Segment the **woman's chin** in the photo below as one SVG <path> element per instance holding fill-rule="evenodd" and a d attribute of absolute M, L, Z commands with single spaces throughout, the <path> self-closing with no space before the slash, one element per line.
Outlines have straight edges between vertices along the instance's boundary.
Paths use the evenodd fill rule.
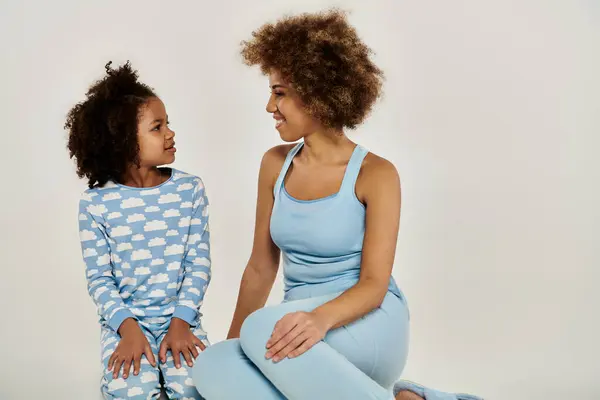
<path fill-rule="evenodd" d="M 284 142 L 288 143 L 292 143 L 296 142 L 304 137 L 301 135 L 291 133 L 285 129 L 277 128 L 276 129 L 278 130 L 280 137 Z"/>

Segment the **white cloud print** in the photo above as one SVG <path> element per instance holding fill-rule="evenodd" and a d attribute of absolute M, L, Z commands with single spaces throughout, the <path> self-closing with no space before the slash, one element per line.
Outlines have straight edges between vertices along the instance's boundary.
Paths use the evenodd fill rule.
<path fill-rule="evenodd" d="M 135 250 L 132 254 L 131 260 L 140 260 L 151 259 L 152 255 L 150 251 L 146 249 L 141 249 L 139 250 Z"/>
<path fill-rule="evenodd" d="M 208 280 L 209 277 L 207 273 L 202 271 L 195 271 L 197 272 L 193 272 L 192 275 L 193 277 L 197 277 L 206 280 Z"/>
<path fill-rule="evenodd" d="M 187 227 L 189 226 L 191 221 L 191 217 L 185 217 L 181 218 L 178 226 L 181 227 Z"/>
<path fill-rule="evenodd" d="M 167 369 L 166 374 L 168 376 L 186 376 L 188 375 L 188 371 L 184 368 L 176 369 L 178 368 L 173 367 Z"/>
<path fill-rule="evenodd" d="M 93 197 L 97 195 L 96 193 L 84 193 L 82 196 L 82 200 L 88 201 L 91 202 Z"/>
<path fill-rule="evenodd" d="M 166 248 L 164 255 L 167 256 L 183 254 L 184 252 L 184 246 L 182 245 L 178 245 L 174 244 L 176 245 L 171 245 Z"/>
<path fill-rule="evenodd" d="M 99 255 L 98 254 L 96 250 L 97 249 L 92 248 L 88 248 L 83 251 L 83 257 L 86 258 L 91 257 Z"/>
<path fill-rule="evenodd" d="M 120 378 L 116 379 L 112 379 L 108 385 L 108 390 L 112 392 L 114 392 L 118 390 L 127 388 L 128 386 L 124 379 L 123 378 Z"/>
<path fill-rule="evenodd" d="M 169 230 L 166 235 L 167 236 L 176 236 L 178 235 L 178 231 L 176 230 Z"/>
<path fill-rule="evenodd" d="M 197 233 L 190 235 L 187 240 L 188 240 L 188 243 L 193 244 L 194 244 L 201 240 L 201 235 Z"/>
<path fill-rule="evenodd" d="M 137 396 L 139 395 L 143 395 L 144 393 L 143 389 L 140 387 L 133 387 L 128 390 L 127 395 L 129 397 Z"/>
<path fill-rule="evenodd" d="M 142 374 L 140 378 L 141 383 L 145 383 L 156 382 L 158 381 L 158 375 L 156 372 L 148 371 L 143 373 Z"/>
<path fill-rule="evenodd" d="M 148 246 L 151 247 L 163 246 L 166 245 L 166 241 L 165 239 L 161 237 L 157 237 L 150 240 Z"/>
<path fill-rule="evenodd" d="M 182 385 L 180 383 L 176 382 L 170 382 L 167 386 L 174 390 L 176 392 L 180 394 L 182 394 L 184 393 L 184 389 Z"/>
<path fill-rule="evenodd" d="M 155 266 L 162 265 L 166 262 L 162 259 L 154 259 L 153 261 L 152 259 L 151 266 Z"/>
<path fill-rule="evenodd" d="M 170 210 L 166 210 L 163 214 L 163 217 L 168 218 L 173 217 L 177 217 L 181 216 L 181 215 L 178 209 L 168 209 Z"/>
<path fill-rule="evenodd" d="M 196 257 L 193 261 L 194 264 L 196 265 L 209 267 L 211 263 L 210 264 L 210 260 L 205 257 Z"/>
<path fill-rule="evenodd" d="M 144 196 L 156 195 L 160 194 L 160 190 L 157 188 L 153 188 L 155 189 L 146 190 L 141 192 L 141 195 Z"/>
<path fill-rule="evenodd" d="M 120 206 L 122 209 L 126 209 L 145 206 L 143 199 L 139 198 L 129 198 L 122 201 Z"/>
<path fill-rule="evenodd" d="M 82 242 L 87 241 L 96 240 L 97 238 L 96 234 L 92 231 L 88 230 L 83 229 L 85 230 L 80 231 L 80 239 Z"/>
<path fill-rule="evenodd" d="M 128 250 L 132 250 L 133 248 L 132 244 L 130 243 L 119 243 L 117 247 L 117 251 L 120 252 Z"/>
<path fill-rule="evenodd" d="M 151 277 L 148 281 L 148 283 L 149 285 L 161 283 L 167 283 L 169 280 L 168 274 L 164 273 L 162 273 Z"/>
<path fill-rule="evenodd" d="M 183 208 L 192 208 L 193 206 L 192 202 L 188 201 L 184 202 L 182 202 L 180 207 Z"/>
<path fill-rule="evenodd" d="M 84 221 L 88 219 L 88 218 L 85 214 L 81 213 L 79 215 L 79 221 Z"/>
<path fill-rule="evenodd" d="M 112 213 L 108 214 L 107 219 L 112 220 L 110 219 L 115 219 L 123 216 L 122 215 L 120 212 L 110 212 Z"/>
<path fill-rule="evenodd" d="M 130 235 L 133 233 L 130 227 L 128 226 L 117 226 L 113 228 L 112 228 L 109 234 L 113 237 L 118 237 Z"/>
<path fill-rule="evenodd" d="M 90 205 L 87 207 L 87 211 L 91 214 L 95 216 L 102 216 L 103 214 L 104 213 L 108 211 L 106 207 L 102 204 L 98 205 Z"/>
<path fill-rule="evenodd" d="M 150 268 L 146 267 L 139 267 L 134 270 L 134 275 L 147 275 L 151 274 L 151 272 Z"/>
<path fill-rule="evenodd" d="M 133 236 L 132 237 L 132 241 L 140 241 L 145 240 L 145 238 L 143 234 L 137 234 Z"/>
<path fill-rule="evenodd" d="M 189 190 L 193 189 L 193 185 L 190 183 L 185 183 L 178 186 L 177 189 L 178 192 L 183 191 Z"/>
<path fill-rule="evenodd" d="M 167 267 L 167 271 L 179 270 L 181 265 L 181 263 L 177 261 L 169 263 Z"/>
<path fill-rule="evenodd" d="M 142 214 L 133 214 L 128 216 L 127 221 L 128 223 L 132 223 L 145 220 L 146 219 L 144 215 Z"/>
<path fill-rule="evenodd" d="M 159 220 L 154 220 L 146 223 L 144 227 L 144 230 L 148 232 L 149 231 L 167 230 L 169 228 L 168 227 L 165 221 Z"/>
<path fill-rule="evenodd" d="M 111 254 L 107 253 L 97 258 L 97 265 L 100 266 L 108 265 L 110 262 L 110 255 Z"/>
<path fill-rule="evenodd" d="M 154 290 L 148 294 L 148 297 L 153 298 L 160 297 L 164 297 L 166 296 L 166 292 L 164 290 L 160 289 L 156 290 Z"/>
<path fill-rule="evenodd" d="M 149 213 L 152 212 L 159 212 L 160 210 L 160 208 L 156 206 L 150 206 L 145 209 L 145 212 Z"/>
<path fill-rule="evenodd" d="M 170 193 L 169 194 L 161 195 L 158 201 L 159 204 L 166 204 L 170 203 L 179 202 L 181 201 L 181 197 L 178 194 Z"/>
<path fill-rule="evenodd" d="M 103 196 L 102 199 L 104 201 L 116 200 L 121 199 L 121 197 L 120 193 L 116 192 L 111 192 L 113 193 L 108 193 Z"/>

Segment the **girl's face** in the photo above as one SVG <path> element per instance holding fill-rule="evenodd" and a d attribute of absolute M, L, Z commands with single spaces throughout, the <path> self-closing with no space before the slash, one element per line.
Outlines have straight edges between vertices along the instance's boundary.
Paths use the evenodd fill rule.
<path fill-rule="evenodd" d="M 321 124 L 315 119 L 307 113 L 301 100 L 296 92 L 289 83 L 283 81 L 279 72 L 273 69 L 269 75 L 269 83 L 271 90 L 271 95 L 266 107 L 267 112 L 272 113 L 276 122 L 275 126 L 279 133 L 281 138 L 286 142 L 294 142 L 309 135 L 322 128 Z"/>
<path fill-rule="evenodd" d="M 175 159 L 175 144 L 174 140 L 175 132 L 169 128 L 168 116 L 163 102 L 157 96 L 149 99 L 145 106 L 140 110 L 140 116 L 138 122 L 138 138 L 140 167 L 154 167 L 173 163 Z"/>

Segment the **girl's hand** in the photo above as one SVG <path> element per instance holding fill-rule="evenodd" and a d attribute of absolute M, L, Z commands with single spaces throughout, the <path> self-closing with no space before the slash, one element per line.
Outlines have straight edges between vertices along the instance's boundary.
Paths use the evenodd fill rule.
<path fill-rule="evenodd" d="M 119 334 L 121 335 L 121 339 L 115 350 L 109 359 L 108 364 L 108 370 L 113 372 L 113 378 L 117 379 L 122 366 L 123 366 L 123 380 L 128 378 L 132 363 L 134 367 L 134 375 L 137 376 L 140 370 L 140 365 L 142 354 L 145 354 L 147 359 L 152 366 L 156 367 L 156 362 L 149 343 L 146 337 L 137 323 L 134 319 L 128 318 L 122 324 L 119 329 Z"/>
<path fill-rule="evenodd" d="M 327 321 L 321 316 L 313 312 L 295 312 L 286 315 L 280 320 L 276 324 L 270 339 L 268 340 L 266 358 L 277 362 L 287 357 L 291 358 L 298 357 L 324 338 L 330 327 Z"/>
<path fill-rule="evenodd" d="M 202 350 L 205 350 L 205 345 L 191 332 L 190 325 L 186 322 L 178 318 L 172 318 L 168 331 L 163 340 L 160 346 L 159 357 L 162 363 L 166 362 L 167 351 L 170 349 L 174 359 L 174 363 L 177 369 L 181 368 L 180 353 L 181 353 L 186 361 L 188 366 L 192 368 L 193 364 L 192 359 L 195 359 L 199 355 L 196 345 Z"/>

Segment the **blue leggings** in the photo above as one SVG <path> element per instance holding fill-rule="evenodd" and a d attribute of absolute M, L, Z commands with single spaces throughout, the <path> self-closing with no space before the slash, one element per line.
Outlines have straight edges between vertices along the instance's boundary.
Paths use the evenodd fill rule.
<path fill-rule="evenodd" d="M 277 321 L 290 312 L 309 311 L 337 297 L 340 293 L 300 300 L 288 301 L 278 305 L 260 309 L 249 316 L 242 326 L 240 338 L 221 342 L 209 347 L 199 355 L 192 372 L 193 380 L 200 394 L 207 400 L 236 400 L 248 398 L 266 400 L 290 399 L 294 400 L 323 399 L 331 400 L 366 399 L 393 400 L 392 387 L 404 368 L 408 350 L 408 310 L 404 301 L 388 291 L 381 306 L 358 320 L 329 332 L 324 339 L 299 357 L 274 363 L 265 358 L 266 344 Z"/>

